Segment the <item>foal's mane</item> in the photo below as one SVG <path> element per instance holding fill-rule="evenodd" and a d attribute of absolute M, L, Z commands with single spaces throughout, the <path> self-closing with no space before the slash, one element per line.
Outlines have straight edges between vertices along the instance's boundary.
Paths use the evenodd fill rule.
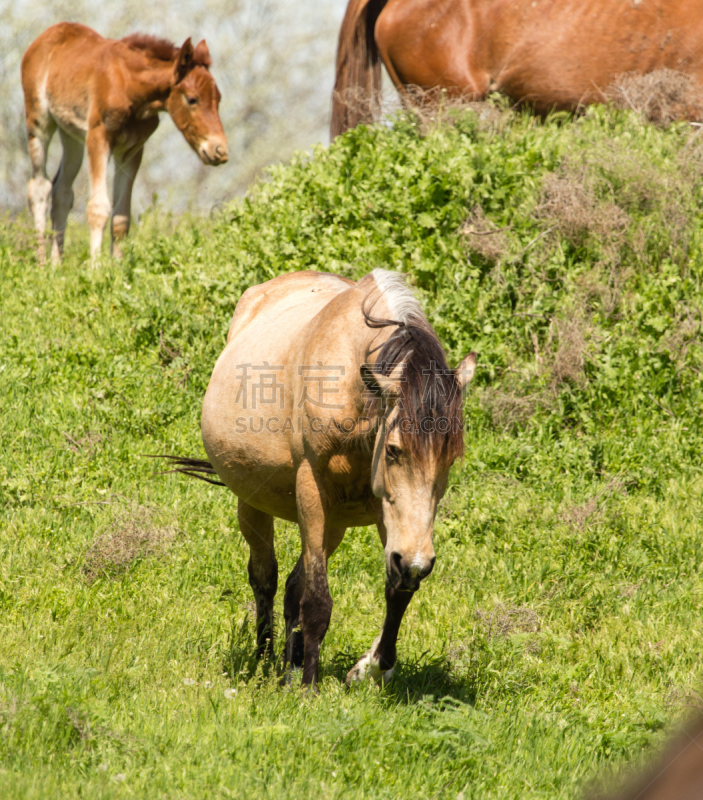
<path fill-rule="evenodd" d="M 172 62 L 177 58 L 180 48 L 166 39 L 143 33 L 134 33 L 122 39 L 123 42 L 133 49 L 142 51 L 148 56 L 155 59 L 163 61 Z M 195 49 L 193 63 L 197 66 L 209 67 L 211 63 L 209 57 L 204 57 Z"/>
<path fill-rule="evenodd" d="M 401 276 L 384 270 L 374 270 L 372 274 L 390 310 L 399 319 L 383 319 L 372 315 L 374 302 L 369 309 L 365 300 L 362 310 L 366 326 L 379 329 L 395 325 L 396 329 L 379 349 L 373 372 L 389 376 L 398 364 L 404 363 L 400 395 L 397 405 L 399 413 L 394 422 L 394 427 L 398 427 L 402 442 L 422 464 L 431 455 L 448 465 L 463 453 L 462 392 L 454 371 L 448 367 L 443 349 L 433 329 Z M 376 401 L 366 408 L 372 417 L 381 414 L 380 402 Z"/>

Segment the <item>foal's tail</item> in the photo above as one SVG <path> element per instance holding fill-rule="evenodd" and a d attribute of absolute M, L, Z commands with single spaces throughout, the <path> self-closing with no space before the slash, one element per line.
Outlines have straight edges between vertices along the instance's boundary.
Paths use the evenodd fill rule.
<path fill-rule="evenodd" d="M 375 24 L 388 0 L 350 0 L 339 33 L 336 66 L 336 78 L 332 101 L 332 111 L 330 133 L 331 139 L 360 123 L 372 121 L 374 103 L 381 86 L 381 65 L 374 35 Z"/>
<path fill-rule="evenodd" d="M 217 475 L 216 471 L 208 461 L 199 459 L 167 455 L 145 455 L 145 457 L 156 458 L 160 458 L 168 460 L 174 468 L 158 474 L 181 473 L 207 482 L 214 485 L 225 486 L 221 481 L 205 477 L 207 475 Z"/>

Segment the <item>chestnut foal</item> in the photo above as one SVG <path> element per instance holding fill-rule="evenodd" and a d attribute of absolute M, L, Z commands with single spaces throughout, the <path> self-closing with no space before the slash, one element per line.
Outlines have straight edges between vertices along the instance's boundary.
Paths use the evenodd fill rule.
<path fill-rule="evenodd" d="M 158 126 L 158 112 L 167 111 L 186 140 L 206 165 L 217 165 L 228 161 L 228 148 L 218 111 L 221 94 L 209 70 L 211 59 L 204 39 L 194 48 L 189 37 L 180 48 L 163 39 L 137 33 L 120 40 L 106 39 L 84 25 L 62 22 L 47 29 L 28 48 L 22 60 L 21 69 L 32 176 L 28 185 L 28 199 L 38 235 L 38 258 L 44 263 L 47 205 L 51 194 L 51 218 L 54 235 L 51 251 L 52 261 L 61 259 L 67 219 L 74 197 L 72 188 L 87 145 L 90 177 L 90 199 L 87 205 L 91 256 L 94 263 L 101 250 L 103 231 L 111 211 L 107 185 L 107 166 L 111 154 L 115 158 L 115 171 L 111 250 L 119 258 L 119 244 L 129 230 L 132 187 L 142 158 L 144 144 Z M 47 178 L 46 165 L 49 142 L 58 127 L 64 152 L 54 181 Z"/>

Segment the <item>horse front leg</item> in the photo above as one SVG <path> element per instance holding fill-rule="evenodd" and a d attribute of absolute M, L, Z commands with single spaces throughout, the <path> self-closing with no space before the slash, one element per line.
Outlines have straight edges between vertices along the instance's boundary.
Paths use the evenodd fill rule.
<path fill-rule="evenodd" d="M 90 199 L 87 205 L 87 217 L 90 233 L 90 250 L 92 266 L 96 266 L 102 245 L 103 232 L 110 215 L 110 204 L 107 183 L 107 172 L 110 153 L 110 147 L 105 129 L 101 123 L 89 129 L 86 139 L 86 144 L 88 155 L 90 179 Z"/>
<path fill-rule="evenodd" d="M 304 586 L 300 602 L 300 623 L 303 640 L 303 667 L 302 684 L 315 688 L 319 680 L 319 660 L 321 644 L 329 625 L 333 604 L 327 580 L 327 561 L 342 540 L 345 529 L 331 526 L 326 519 L 326 509 L 323 502 L 323 492 L 310 464 L 305 461 L 298 469 L 296 479 L 296 496 L 301 536 Z"/>
<path fill-rule="evenodd" d="M 397 589 L 392 587 L 388 576 L 385 589 L 386 609 L 386 615 L 381 632 L 374 641 L 371 647 L 359 660 L 347 675 L 346 680 L 347 685 L 360 682 L 370 677 L 378 683 L 387 684 L 392 677 L 397 657 L 396 652 L 397 640 L 401 623 L 414 592 Z M 380 521 L 377 525 L 382 545 L 386 546 L 387 536 L 385 526 Z"/>
<path fill-rule="evenodd" d="M 131 123 L 129 131 L 125 131 L 132 143 L 130 146 L 115 150 L 115 172 L 113 196 L 113 213 L 111 229 L 111 251 L 113 256 L 120 259 L 122 255 L 121 244 L 129 231 L 131 220 L 131 201 L 134 182 L 142 161 L 144 144 L 156 130 L 159 124 L 158 115 L 146 119 Z"/>
<path fill-rule="evenodd" d="M 391 679 L 397 658 L 396 651 L 397 640 L 401 623 L 406 610 L 414 593 L 393 588 L 387 584 L 385 589 L 386 607 L 386 615 L 381 632 L 369 649 L 349 672 L 346 679 L 348 685 L 362 681 L 370 676 L 375 681 L 385 684 Z"/>
<path fill-rule="evenodd" d="M 304 585 L 304 574 L 303 559 L 301 555 L 286 581 L 284 599 L 284 612 L 286 639 L 284 658 L 284 667 L 288 665 L 287 681 L 291 679 L 293 671 L 302 668 L 304 656 L 304 644 L 302 632 L 300 628 L 300 606 Z"/>

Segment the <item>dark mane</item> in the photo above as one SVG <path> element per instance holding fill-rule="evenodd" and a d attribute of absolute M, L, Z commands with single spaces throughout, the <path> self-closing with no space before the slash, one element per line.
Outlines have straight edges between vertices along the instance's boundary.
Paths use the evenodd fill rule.
<path fill-rule="evenodd" d="M 134 33 L 121 40 L 133 49 L 141 50 L 153 58 L 164 61 L 173 61 L 176 57 L 179 49 L 171 42 L 166 39 L 143 33 Z"/>
<path fill-rule="evenodd" d="M 401 396 L 398 402 L 399 416 L 395 424 L 399 428 L 402 442 L 422 464 L 430 454 L 449 465 L 464 452 L 463 438 L 462 391 L 454 372 L 448 367 L 443 349 L 433 329 L 422 314 L 411 315 L 406 322 L 384 319 L 375 319 L 366 308 L 362 309 L 367 326 L 374 328 L 398 327 L 380 348 L 373 371 L 388 376 L 398 364 L 406 362 L 401 385 Z M 375 414 L 381 413 L 376 403 Z"/>
<path fill-rule="evenodd" d="M 170 62 L 176 59 L 180 50 L 175 44 L 166 39 L 143 33 L 135 33 L 123 38 L 122 41 L 133 49 L 142 51 L 149 56 L 158 60 Z M 203 57 L 196 47 L 194 55 L 193 63 L 197 66 L 209 67 L 211 63 L 209 57 Z"/>

